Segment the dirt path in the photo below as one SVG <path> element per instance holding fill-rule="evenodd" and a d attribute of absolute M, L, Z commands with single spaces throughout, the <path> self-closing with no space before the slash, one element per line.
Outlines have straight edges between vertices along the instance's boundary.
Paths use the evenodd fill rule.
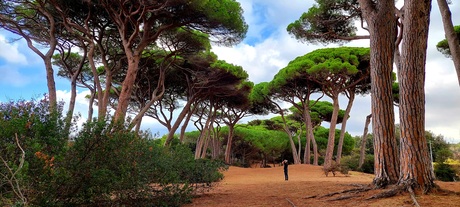
<path fill-rule="evenodd" d="M 364 200 L 379 191 L 374 190 L 365 193 L 355 194 L 353 198 L 339 201 L 327 201 L 333 197 L 318 198 L 322 195 L 342 190 L 354 188 L 356 184 L 361 184 L 365 185 L 372 182 L 373 175 L 356 172 L 351 172 L 350 176 L 339 175 L 335 177 L 330 176 L 326 177 L 322 172 L 321 167 L 306 165 L 289 165 L 289 181 L 284 181 L 283 167 L 267 168 L 243 168 L 231 167 L 228 171 L 224 172 L 225 178 L 213 190 L 193 199 L 193 203 L 184 205 L 188 207 L 197 206 L 229 207 L 240 206 L 258 206 L 262 207 L 273 206 L 290 207 L 295 206 L 300 207 L 305 206 L 325 206 L 329 207 L 338 206 L 342 207 L 351 206 L 414 206 L 409 195 L 400 195 L 390 198 L 374 200 Z M 417 192 L 417 199 L 421 207 L 431 206 L 460 207 L 460 196 L 452 195 L 442 195 L 438 194 L 422 195 Z M 452 183 L 437 182 L 442 188 L 460 192 L 460 182 Z M 306 198 L 312 196 L 318 196 L 314 198 Z"/>

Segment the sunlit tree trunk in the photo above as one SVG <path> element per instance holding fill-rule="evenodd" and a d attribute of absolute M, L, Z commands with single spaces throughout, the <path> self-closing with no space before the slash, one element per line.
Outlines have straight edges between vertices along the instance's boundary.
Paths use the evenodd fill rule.
<path fill-rule="evenodd" d="M 370 51 L 371 79 L 372 83 L 371 87 L 372 123 L 374 138 L 374 169 L 375 177 L 373 183 L 376 187 L 384 187 L 389 184 L 393 184 L 397 182 L 398 178 L 398 171 L 397 166 L 399 166 L 397 148 L 394 129 L 394 113 L 392 91 L 392 74 L 394 56 L 395 44 L 397 32 L 396 28 L 395 7 L 394 1 L 389 1 L 381 0 L 377 1 L 365 0 L 358 0 L 364 17 L 367 23 L 370 34 Z"/>
<path fill-rule="evenodd" d="M 185 132 L 187 128 L 187 127 L 192 115 L 193 115 L 194 109 L 190 109 L 187 115 L 188 116 L 186 116 L 183 124 L 180 131 L 180 138 L 179 138 L 181 143 L 183 143 Z M 169 131 L 171 131 L 170 129 Z"/>
<path fill-rule="evenodd" d="M 437 0 L 439 9 L 441 14 L 445 32 L 453 62 L 457 73 L 457 77 L 460 85 L 460 45 L 459 40 L 453 26 L 451 14 L 451 12 L 448 5 L 446 0 Z"/>
<path fill-rule="evenodd" d="M 230 164 L 231 164 L 231 149 L 233 141 L 231 140 L 233 139 L 234 125 L 228 125 L 229 129 L 229 131 L 227 139 L 227 143 L 225 153 L 225 163 Z"/>
<path fill-rule="evenodd" d="M 297 149 L 293 140 L 293 136 L 291 131 L 290 131 L 289 127 L 285 118 L 284 112 L 280 105 L 273 101 L 272 102 L 278 109 L 280 115 L 283 121 L 283 129 L 288 136 L 292 154 L 293 158 L 295 164 L 301 164 L 299 155 L 298 157 Z"/>
<path fill-rule="evenodd" d="M 88 48 L 89 46 L 88 55 L 88 60 L 91 70 L 93 74 L 93 79 L 96 93 L 98 102 L 98 120 L 100 121 L 104 119 L 105 117 L 106 106 L 100 103 L 103 99 L 103 90 L 100 81 L 99 77 L 99 73 L 98 73 L 95 61 L 95 51 L 96 47 L 94 43 L 90 42 Z"/>
<path fill-rule="evenodd" d="M 421 189 L 425 192 L 429 192 L 434 186 L 434 178 L 431 169 L 430 157 L 428 151 L 428 147 L 425 135 L 425 95 L 424 91 L 426 54 L 431 5 L 431 0 L 420 1 L 412 0 L 405 0 L 405 7 L 403 23 L 405 27 L 403 32 L 402 53 L 402 60 L 400 71 L 401 80 L 399 80 L 400 90 L 400 133 L 401 131 L 400 145 L 401 153 L 400 158 L 401 162 L 400 171 L 400 176 L 398 184 L 407 187 L 417 188 Z"/>
<path fill-rule="evenodd" d="M 309 107 L 304 107 L 304 111 L 303 113 L 306 130 L 306 141 L 304 155 L 304 163 L 306 164 L 310 164 L 311 162 L 311 145 L 313 148 L 313 154 L 314 156 L 313 165 L 318 165 L 318 160 L 319 156 L 318 153 L 318 149 L 316 141 L 314 137 L 313 131 L 313 127 L 310 114 Z"/>
<path fill-rule="evenodd" d="M 348 99 L 348 103 L 344 114 L 343 120 L 341 124 L 341 130 L 339 139 L 339 143 L 337 149 L 336 163 L 340 163 L 342 152 L 343 144 L 346 130 L 346 126 L 349 115 L 350 114 L 353 103 L 355 96 L 354 92 L 350 92 L 349 95 Z"/>
<path fill-rule="evenodd" d="M 128 58 L 128 68 L 126 72 L 126 76 L 122 83 L 122 88 L 119 97 L 117 108 L 115 114 L 115 121 L 119 121 L 123 123 L 127 112 L 128 104 L 129 106 L 131 96 L 136 79 L 138 70 L 139 60 L 141 55 L 137 53 L 135 54 L 128 54 L 130 53 L 126 54 Z M 126 46 L 125 52 L 131 49 Z"/>
<path fill-rule="evenodd" d="M 183 108 L 181 112 L 177 118 L 170 131 L 169 131 L 164 145 L 166 146 L 170 144 L 170 143 L 174 137 L 174 134 L 176 130 L 177 130 L 181 123 L 190 111 L 191 106 L 195 99 L 190 97 L 186 104 Z"/>
<path fill-rule="evenodd" d="M 335 131 L 338 117 L 338 113 L 340 109 L 339 107 L 338 94 L 333 94 L 331 98 L 332 98 L 333 102 L 333 110 L 332 117 L 330 123 L 329 133 L 325 158 L 324 162 L 324 166 L 327 170 L 332 165 L 334 148 L 335 146 Z"/>

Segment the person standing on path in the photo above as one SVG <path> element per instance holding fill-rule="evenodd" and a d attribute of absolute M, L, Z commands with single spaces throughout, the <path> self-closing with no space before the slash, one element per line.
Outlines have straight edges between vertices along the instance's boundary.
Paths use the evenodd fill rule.
<path fill-rule="evenodd" d="M 288 181 L 288 161 L 287 160 L 283 160 L 282 165 L 283 163 L 284 169 L 285 181 Z"/>

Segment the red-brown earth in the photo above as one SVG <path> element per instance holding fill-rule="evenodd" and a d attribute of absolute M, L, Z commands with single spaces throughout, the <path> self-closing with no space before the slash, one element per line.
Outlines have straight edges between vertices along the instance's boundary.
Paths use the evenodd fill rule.
<path fill-rule="evenodd" d="M 405 193 L 388 198 L 366 200 L 368 198 L 386 190 L 372 190 L 360 193 L 344 194 L 322 197 L 327 194 L 344 190 L 356 188 L 362 185 L 365 186 L 371 183 L 374 175 L 351 171 L 347 176 L 339 173 L 334 177 L 330 174 L 327 178 L 324 174 L 321 167 L 308 165 L 289 165 L 289 181 L 284 180 L 283 168 L 279 166 L 268 168 L 248 168 L 230 167 L 228 171 L 224 171 L 224 179 L 218 183 L 212 190 L 194 198 L 192 203 L 183 206 L 189 207 L 208 206 L 218 207 L 255 206 L 265 207 L 270 206 L 302 207 L 311 206 L 318 207 L 325 206 L 329 207 L 338 206 L 344 207 L 351 206 L 357 207 L 368 206 L 383 206 L 381 207 L 394 206 L 402 207 L 409 206 L 415 206 L 409 194 Z M 416 192 L 416 199 L 421 207 L 433 206 L 450 207 L 456 206 L 460 206 L 460 198 L 459 194 L 452 194 L 440 191 L 429 194 L 424 194 L 421 192 Z M 460 192 L 460 182 L 444 182 L 436 181 L 436 184 L 443 189 L 456 192 Z M 352 196 L 351 198 L 337 201 L 330 200 L 341 196 Z"/>

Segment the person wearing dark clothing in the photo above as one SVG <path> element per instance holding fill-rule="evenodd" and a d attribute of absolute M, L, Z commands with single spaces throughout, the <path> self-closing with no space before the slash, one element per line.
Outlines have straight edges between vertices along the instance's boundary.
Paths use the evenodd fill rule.
<path fill-rule="evenodd" d="M 288 161 L 287 160 L 283 160 L 282 165 L 283 163 L 284 169 L 284 173 L 286 182 L 288 179 Z"/>

